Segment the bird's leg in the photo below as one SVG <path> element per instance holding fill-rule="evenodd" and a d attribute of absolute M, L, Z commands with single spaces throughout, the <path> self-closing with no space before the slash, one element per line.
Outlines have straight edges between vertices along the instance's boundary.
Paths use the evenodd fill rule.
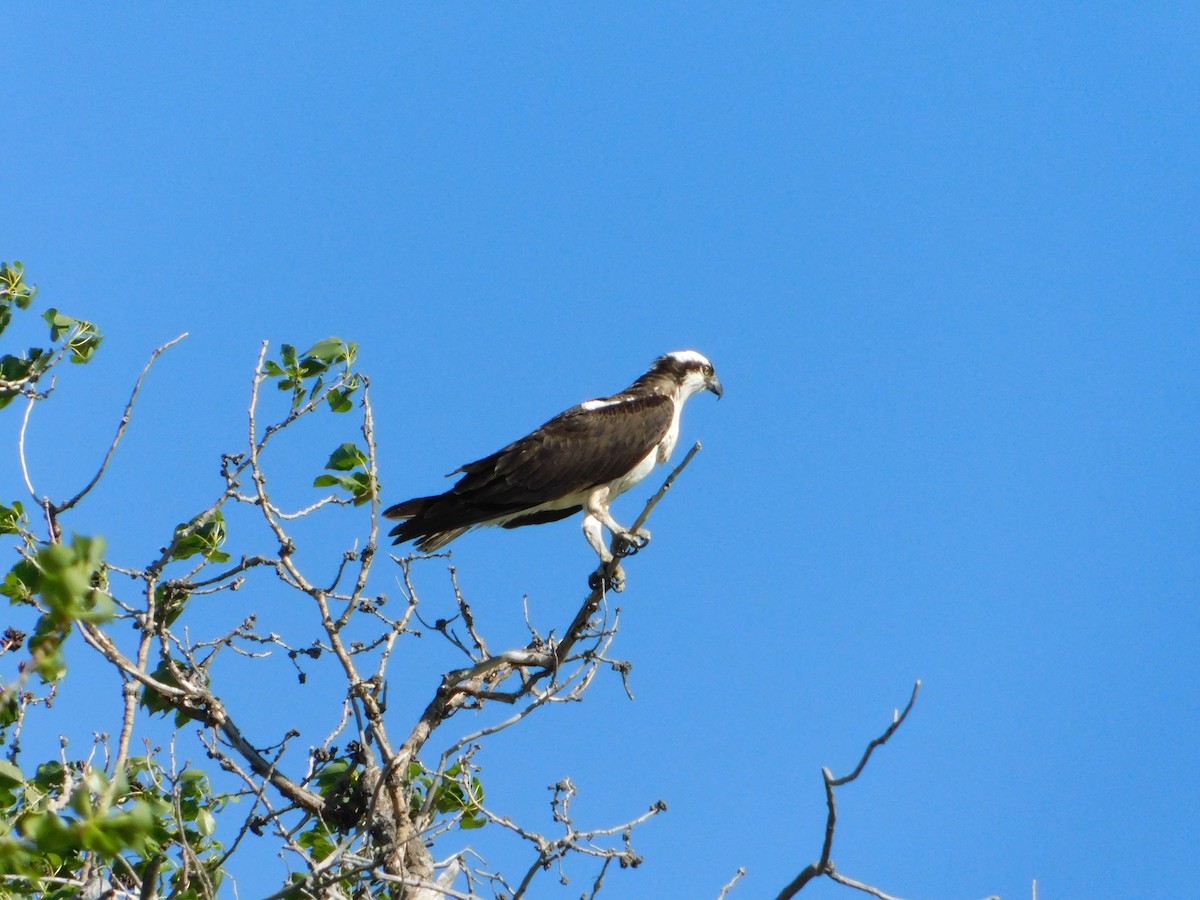
<path fill-rule="evenodd" d="M 589 509 L 582 522 L 582 528 L 587 541 L 600 558 L 602 564 L 612 561 L 613 555 L 605 544 L 603 537 L 602 524 L 599 518 L 592 514 Z"/>
<path fill-rule="evenodd" d="M 590 535 L 588 540 L 599 553 L 598 544 L 600 537 L 598 525 L 601 524 L 610 531 L 616 543 L 615 554 L 620 557 L 634 555 L 650 542 L 650 531 L 641 527 L 635 532 L 621 526 L 612 516 L 608 502 L 609 492 L 607 487 L 601 487 L 592 492 L 586 504 L 587 515 L 584 527 L 586 534 L 588 529 L 587 518 L 597 521 L 595 542 Z M 606 554 L 601 553 L 602 561 Z"/>
<path fill-rule="evenodd" d="M 600 565 L 589 577 L 589 586 L 593 590 L 602 586 L 607 590 L 621 592 L 625 587 L 625 574 L 618 561 L 603 540 L 603 525 L 600 517 L 593 513 L 590 502 L 588 511 L 583 520 L 582 527 L 586 538 L 600 559 Z M 607 514 L 607 506 L 603 510 Z"/>

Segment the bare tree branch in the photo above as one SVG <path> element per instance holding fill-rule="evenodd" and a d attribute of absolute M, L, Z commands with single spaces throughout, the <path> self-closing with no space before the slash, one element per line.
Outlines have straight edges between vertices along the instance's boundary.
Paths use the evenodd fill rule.
<path fill-rule="evenodd" d="M 894 712 L 892 724 L 881 736 L 871 741 L 855 769 L 849 775 L 833 780 L 832 786 L 837 787 L 853 781 L 861 774 L 874 750 L 887 742 L 890 738 L 900 727 L 915 703 L 921 683 L 919 679 L 915 683 L 909 700 L 902 712 Z"/>
<path fill-rule="evenodd" d="M 735 886 L 740 879 L 747 873 L 745 867 L 739 867 L 733 876 L 721 889 L 716 900 L 723 900 Z"/>
<path fill-rule="evenodd" d="M 28 398 L 21 425 L 18 435 L 18 454 L 25 486 L 31 497 L 36 501 L 40 501 L 34 488 L 29 474 L 27 458 L 25 450 L 25 441 L 31 412 L 38 398 L 32 396 Z"/>
<path fill-rule="evenodd" d="M 659 489 L 647 502 L 642 512 L 632 525 L 631 530 L 636 533 L 645 523 L 654 509 L 670 489 L 683 471 L 702 448 L 701 442 L 696 441 L 682 460 L 672 471 Z"/>
<path fill-rule="evenodd" d="M 778 894 L 777 900 L 789 900 L 814 879 L 821 876 L 826 876 L 846 886 L 870 893 L 882 900 L 899 900 L 872 887 L 853 880 L 837 872 L 831 857 L 832 847 L 837 818 L 835 787 L 846 784 L 856 779 L 864 769 L 874 749 L 886 743 L 905 721 L 914 704 L 922 682 L 917 679 L 907 705 L 902 712 L 895 711 L 891 725 L 878 737 L 871 741 L 855 769 L 846 777 L 836 778 L 827 767 L 822 769 L 827 806 L 826 828 L 820 858 L 807 866 Z"/>
<path fill-rule="evenodd" d="M 75 496 L 54 507 L 55 516 L 76 506 L 95 486 L 106 471 L 131 420 L 132 411 L 143 383 L 152 365 L 162 353 L 187 337 L 188 333 L 184 332 L 154 350 L 137 379 L 118 425 L 117 429 L 99 468 L 88 483 Z"/>

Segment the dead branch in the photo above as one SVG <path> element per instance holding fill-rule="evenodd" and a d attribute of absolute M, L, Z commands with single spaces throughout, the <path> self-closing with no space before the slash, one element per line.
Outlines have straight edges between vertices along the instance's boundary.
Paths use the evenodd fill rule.
<path fill-rule="evenodd" d="M 814 879 L 821 876 L 826 876 L 839 883 L 873 895 L 881 900 L 899 900 L 873 887 L 860 883 L 837 872 L 831 857 L 832 847 L 837 818 L 835 788 L 855 780 L 863 771 L 874 749 L 886 743 L 899 728 L 913 707 L 922 682 L 917 679 L 909 700 L 903 711 L 895 711 L 890 725 L 881 735 L 870 742 L 858 764 L 850 774 L 836 779 L 827 767 L 822 769 L 828 811 L 823 845 L 819 859 L 805 867 L 777 896 L 777 900 L 789 900 Z"/>
<path fill-rule="evenodd" d="M 74 507 L 94 488 L 106 471 L 132 418 L 132 412 L 143 383 L 150 369 L 159 356 L 167 350 L 187 337 L 189 333 L 185 332 L 155 349 L 151 354 L 135 383 L 117 428 L 116 432 L 98 469 L 89 482 L 73 497 L 54 507 L 54 512 L 56 516 Z"/>
<path fill-rule="evenodd" d="M 745 867 L 739 867 L 733 876 L 721 889 L 716 900 L 723 900 L 746 873 Z"/>

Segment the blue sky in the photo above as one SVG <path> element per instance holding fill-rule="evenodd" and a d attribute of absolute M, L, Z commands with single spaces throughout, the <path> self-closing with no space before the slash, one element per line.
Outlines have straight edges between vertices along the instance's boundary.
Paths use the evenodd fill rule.
<path fill-rule="evenodd" d="M 820 766 L 846 772 L 920 677 L 925 687 L 909 722 L 841 799 L 835 858 L 844 872 L 903 897 L 941 898 L 1038 897 L 1186 896 L 1200 875 L 1198 530 L 1200 15 L 1186 4 L 941 5 L 503 5 L 206 7 L 8 9 L 0 258 L 24 260 L 45 304 L 97 321 L 108 338 L 93 366 L 60 379 L 59 396 L 34 418 L 35 477 L 60 495 L 90 476 L 145 356 L 176 333 L 191 332 L 154 370 L 126 445 L 98 497 L 70 525 L 106 536 L 114 556 L 142 561 L 217 491 L 217 458 L 242 440 L 249 377 L 261 339 L 307 345 L 332 333 L 357 341 L 372 387 L 387 501 L 432 491 L 456 465 L 487 453 L 576 401 L 621 389 L 661 352 L 693 346 L 713 358 L 727 394 L 690 403 L 682 437 L 706 447 L 651 523 L 656 540 L 631 566 L 616 654 L 633 661 L 634 702 L 609 678 L 581 706 L 555 710 L 500 738 L 481 760 L 493 802 L 533 820 L 545 812 L 545 785 L 571 774 L 596 825 L 635 815 L 661 796 L 671 808 L 636 837 L 646 865 L 609 878 L 604 895 L 710 898 L 740 865 L 749 870 L 733 897 L 770 897 L 819 852 L 824 816 Z M 453 546 L 462 585 L 489 628 L 520 641 L 523 594 L 548 625 L 577 608 L 590 553 L 574 521 L 520 532 L 475 533 Z M 303 722 L 313 695 L 270 703 L 249 684 L 229 701 L 319 743 L 325 721 Z M 426 700 L 448 659 L 423 650 L 393 678 L 393 716 Z M 295 470 L 296 497 L 340 437 L 290 444 L 278 477 Z M 117 705 L 117 689 L 78 676 L 64 690 L 67 710 Z M 268 892 L 271 858 L 242 865 L 243 897 Z M 431 605 L 447 599 L 441 563 L 417 574 Z M 0 469 L 5 501 L 22 493 L 8 420 L 10 462 Z M 213 615 L 244 616 L 257 599 L 238 595 Z M 548 878 L 537 896 L 577 896 L 583 876 L 559 892 Z M 631 519 L 651 483 L 617 505 Z M 845 894 L 830 883 L 803 896 Z M 347 515 L 344 538 L 366 527 Z"/>

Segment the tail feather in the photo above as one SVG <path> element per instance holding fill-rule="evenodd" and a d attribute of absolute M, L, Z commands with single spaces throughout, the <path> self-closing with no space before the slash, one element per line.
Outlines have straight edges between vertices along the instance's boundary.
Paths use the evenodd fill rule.
<path fill-rule="evenodd" d="M 469 530 L 469 525 L 444 531 L 432 533 L 419 538 L 415 545 L 420 552 L 434 552 L 440 549 Z"/>
<path fill-rule="evenodd" d="M 445 495 L 415 498 L 392 506 L 383 512 L 385 518 L 402 520 L 388 532 L 396 545 L 416 540 L 416 548 L 422 552 L 434 552 L 463 534 L 482 519 L 468 510 L 447 508 L 444 503 Z"/>
<path fill-rule="evenodd" d="M 391 519 L 408 520 L 419 517 L 437 497 L 418 497 L 394 505 L 384 510 L 383 517 Z"/>

